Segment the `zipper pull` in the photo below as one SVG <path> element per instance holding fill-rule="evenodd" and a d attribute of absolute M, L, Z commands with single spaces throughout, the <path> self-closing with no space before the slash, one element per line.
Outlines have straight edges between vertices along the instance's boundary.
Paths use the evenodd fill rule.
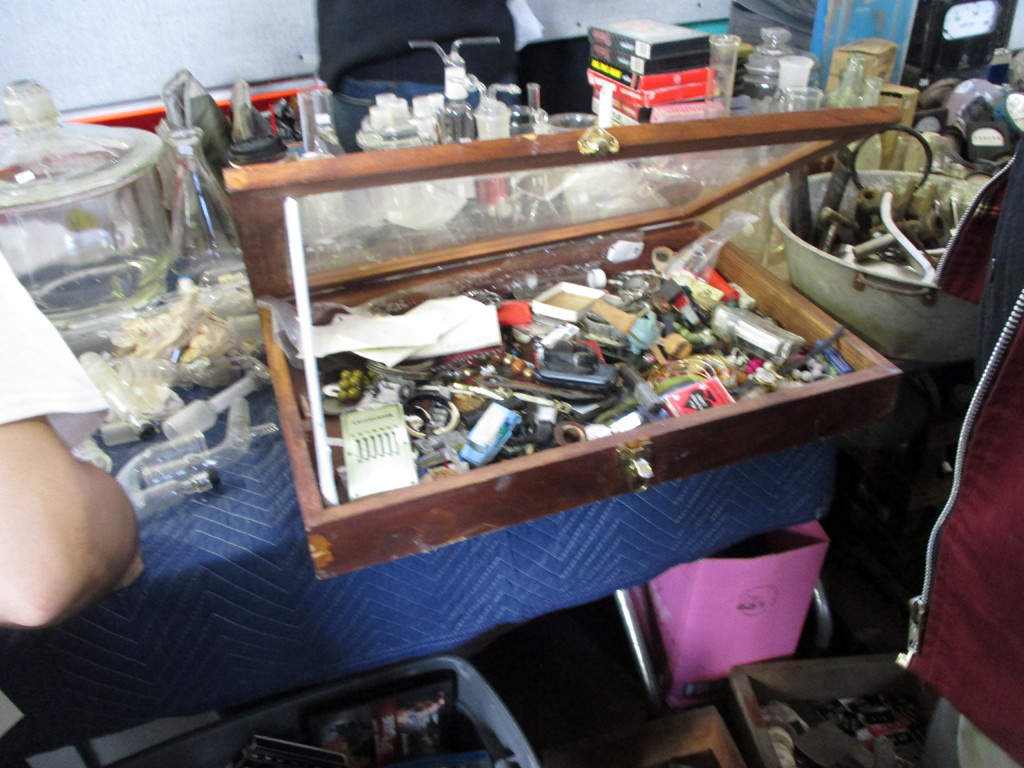
<path fill-rule="evenodd" d="M 908 650 L 899 654 L 896 661 L 902 668 L 907 669 L 918 651 L 923 621 L 926 611 L 925 602 L 922 595 L 909 600 L 909 608 L 910 618 L 908 632 Z"/>

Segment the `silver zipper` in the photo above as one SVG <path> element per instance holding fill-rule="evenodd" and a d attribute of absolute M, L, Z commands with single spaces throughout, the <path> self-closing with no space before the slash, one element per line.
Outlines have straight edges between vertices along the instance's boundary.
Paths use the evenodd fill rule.
<path fill-rule="evenodd" d="M 981 405 L 986 398 L 1006 352 L 1024 316 L 1024 289 L 1016 301 L 987 362 L 973 394 L 962 424 L 958 439 L 951 491 L 944 507 L 930 533 L 925 555 L 925 566 L 922 593 L 910 601 L 910 619 L 907 650 L 897 656 L 897 663 L 906 668 L 919 650 L 925 627 L 928 607 L 933 587 L 935 562 L 941 534 L 957 501 L 961 486 L 964 451 L 972 433 Z M 989 185 L 1007 171 L 1011 163 L 1007 163 L 985 186 L 975 197 L 945 249 L 937 269 L 940 274 L 968 216 L 973 214 Z"/>

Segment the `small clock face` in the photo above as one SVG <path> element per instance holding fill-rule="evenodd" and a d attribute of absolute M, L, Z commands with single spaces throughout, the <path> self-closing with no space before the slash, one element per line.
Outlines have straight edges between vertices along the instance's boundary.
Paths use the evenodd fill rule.
<path fill-rule="evenodd" d="M 998 0 L 972 0 L 974 1 L 955 4 L 948 9 L 943 20 L 942 35 L 945 40 L 959 40 L 976 37 L 990 33 L 995 27 L 998 16 Z"/>

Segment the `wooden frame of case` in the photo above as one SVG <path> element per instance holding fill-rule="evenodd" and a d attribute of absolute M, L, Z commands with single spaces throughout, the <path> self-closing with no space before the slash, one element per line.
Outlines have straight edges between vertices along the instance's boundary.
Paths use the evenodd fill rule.
<path fill-rule="evenodd" d="M 848 332 L 839 339 L 838 350 L 855 369 L 846 375 L 692 415 L 651 423 L 625 434 L 560 447 L 482 467 L 456 477 L 335 505 L 326 504 L 318 488 L 307 418 L 303 416 L 301 372 L 290 368 L 264 317 L 265 340 L 284 435 L 290 453 L 299 503 L 318 577 L 328 577 L 434 548 L 635 489 L 623 467 L 639 454 L 648 459 L 659 483 L 842 433 L 883 417 L 894 405 L 900 371 L 885 358 Z M 621 149 L 608 157 L 579 154 L 578 133 L 532 136 L 228 169 L 225 176 L 255 296 L 291 297 L 283 203 L 286 198 L 343 190 L 482 174 L 496 174 L 559 166 L 773 144 L 797 145 L 766 163 L 684 204 L 535 232 L 505 235 L 486 241 L 309 274 L 310 294 L 357 304 L 403 285 L 412 287 L 429 279 L 416 274 L 426 268 L 471 276 L 481 260 L 511 251 L 537 247 L 568 248 L 580 238 L 645 227 L 645 256 L 660 243 L 678 247 L 703 231 L 688 220 L 770 179 L 896 122 L 896 108 L 874 107 L 801 113 L 743 117 L 612 129 Z M 759 307 L 785 327 L 810 339 L 827 338 L 839 326 L 829 315 L 729 245 L 719 255 L 719 271 L 759 301 Z"/>

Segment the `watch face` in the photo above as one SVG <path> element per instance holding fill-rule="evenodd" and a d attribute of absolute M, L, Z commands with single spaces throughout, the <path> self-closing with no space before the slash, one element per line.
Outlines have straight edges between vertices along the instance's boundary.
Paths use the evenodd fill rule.
<path fill-rule="evenodd" d="M 945 40 L 958 40 L 976 37 L 990 33 L 994 30 L 998 16 L 998 0 L 974 0 L 970 2 L 965 2 L 952 5 L 947 11 L 943 20 L 942 35 Z"/>

